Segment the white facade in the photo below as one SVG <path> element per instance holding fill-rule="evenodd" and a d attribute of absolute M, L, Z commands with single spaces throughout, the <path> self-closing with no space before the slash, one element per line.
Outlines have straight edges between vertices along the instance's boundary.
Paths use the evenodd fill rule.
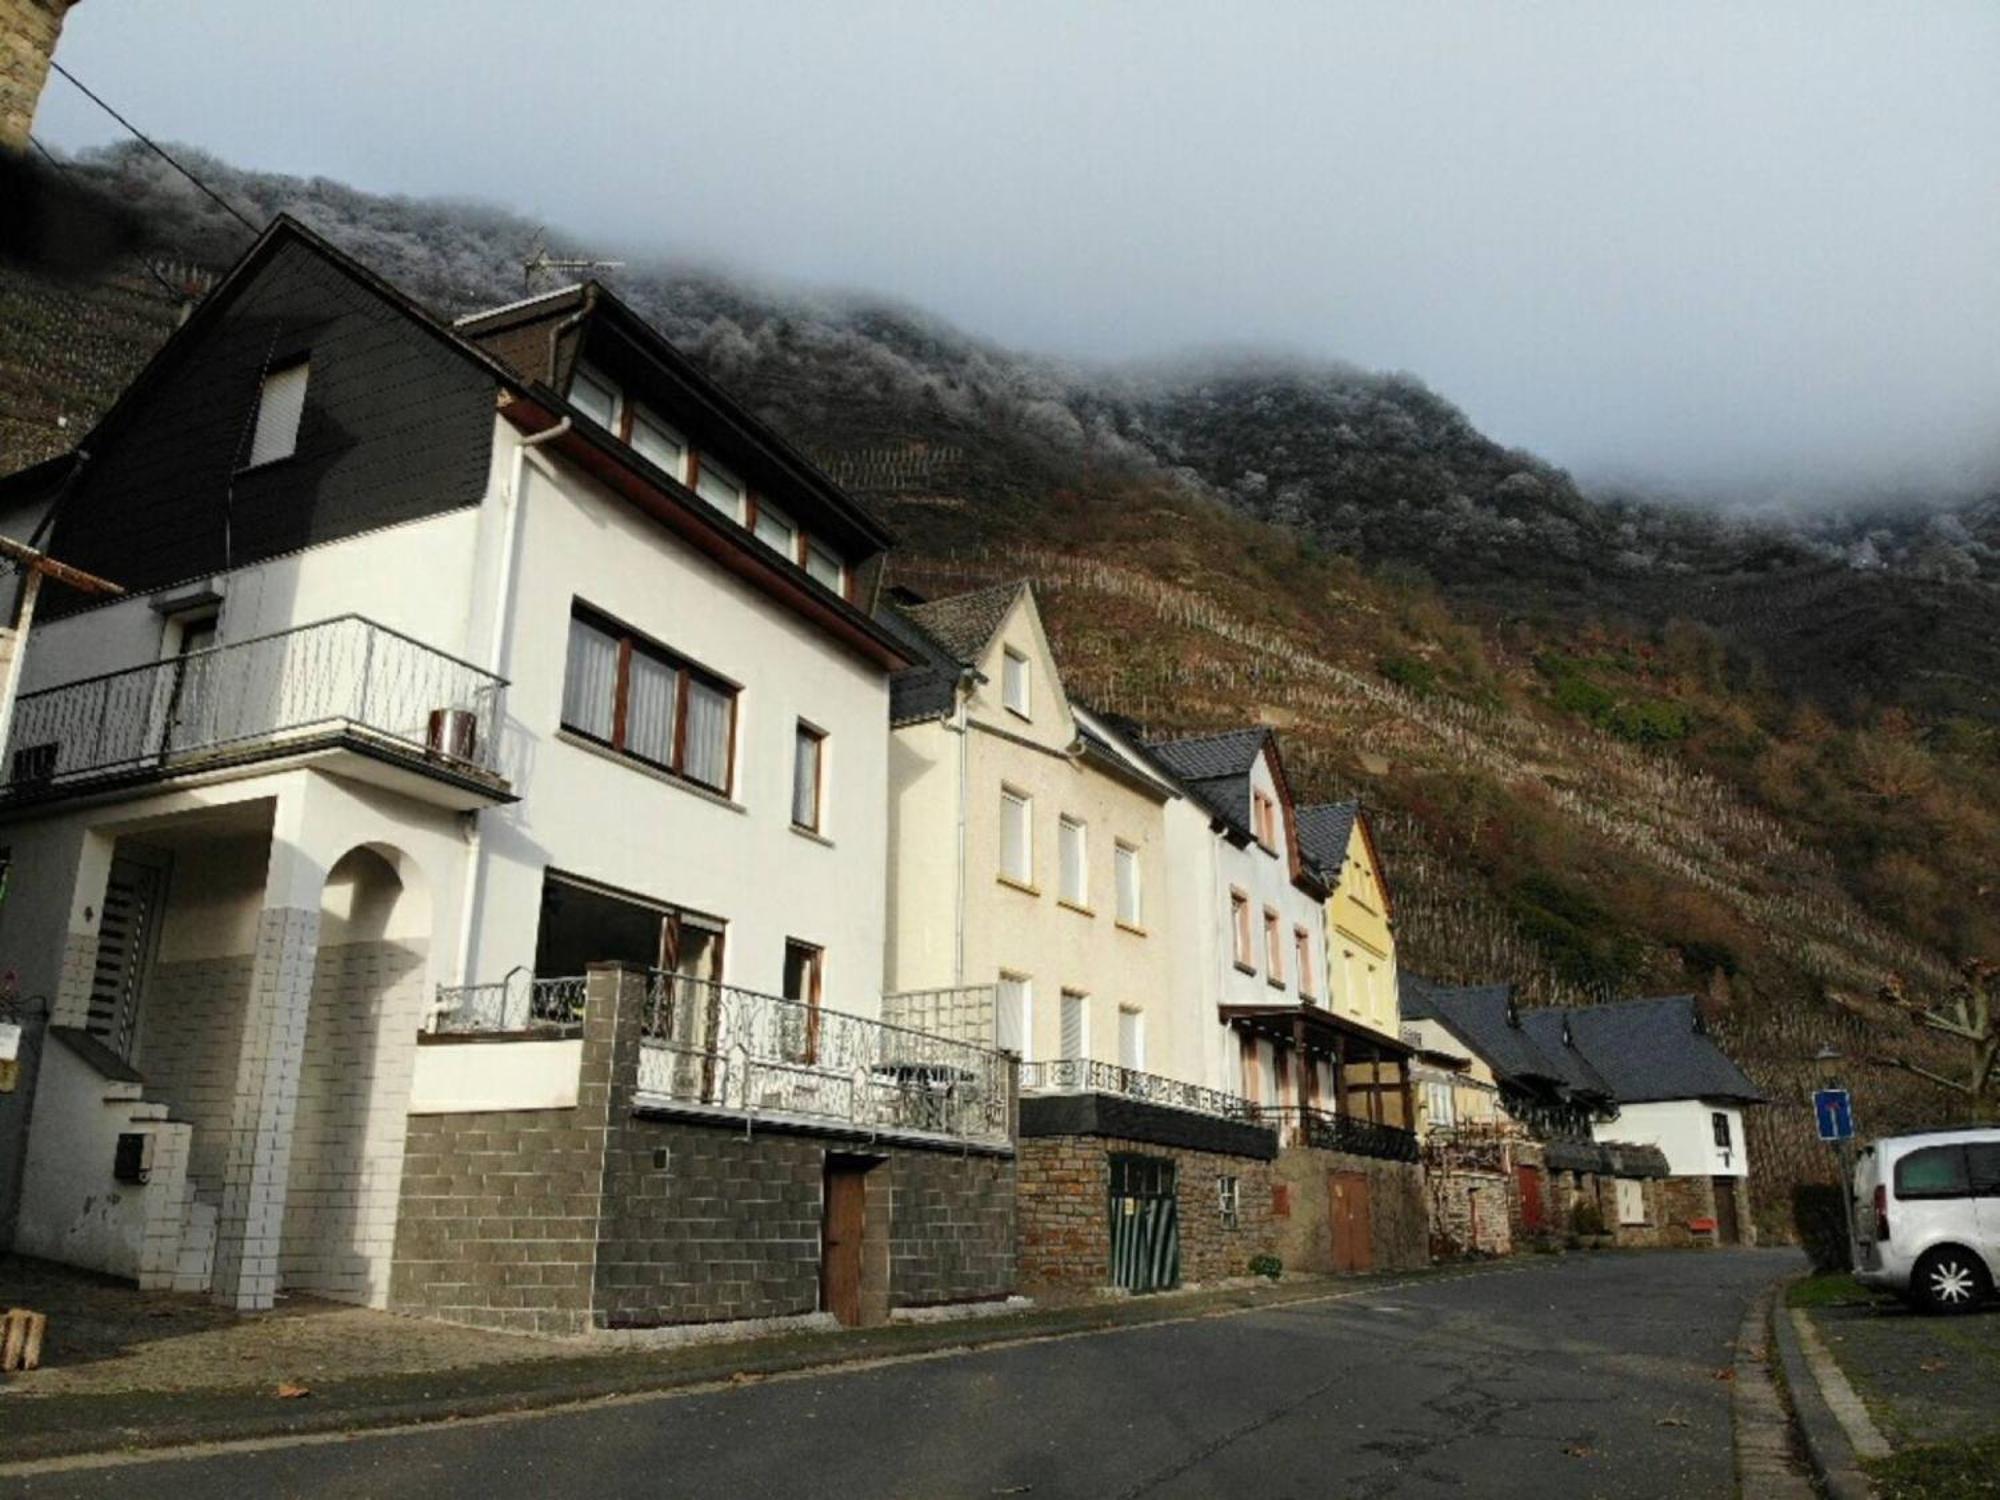
<path fill-rule="evenodd" d="M 1658 1146 L 1666 1156 L 1670 1174 L 1677 1177 L 1747 1177 L 1747 1153 L 1741 1108 L 1737 1104 L 1689 1099 L 1625 1104 L 1615 1119 L 1594 1125 L 1594 1136 L 1599 1141 Z"/>

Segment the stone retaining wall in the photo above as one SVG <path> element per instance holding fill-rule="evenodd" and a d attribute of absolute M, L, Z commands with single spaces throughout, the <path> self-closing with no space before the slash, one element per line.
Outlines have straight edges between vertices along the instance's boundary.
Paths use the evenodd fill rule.
<path fill-rule="evenodd" d="M 1373 1271 L 1409 1270 L 1429 1264 L 1429 1210 L 1421 1165 L 1293 1145 L 1280 1152 L 1272 1176 L 1284 1200 L 1277 1218 L 1278 1252 L 1288 1270 L 1328 1273 L 1335 1270 L 1329 1180 L 1333 1173 L 1358 1173 L 1368 1181 Z"/>

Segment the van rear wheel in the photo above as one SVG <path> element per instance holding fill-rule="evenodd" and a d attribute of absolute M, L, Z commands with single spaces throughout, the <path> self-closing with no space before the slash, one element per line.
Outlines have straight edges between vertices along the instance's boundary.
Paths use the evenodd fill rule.
<path fill-rule="evenodd" d="M 1912 1290 L 1920 1305 L 1933 1314 L 1955 1314 L 1973 1311 L 1991 1292 L 1986 1271 L 1979 1257 L 1970 1251 L 1956 1246 L 1946 1246 L 1929 1251 L 1919 1262 L 1914 1273 Z"/>

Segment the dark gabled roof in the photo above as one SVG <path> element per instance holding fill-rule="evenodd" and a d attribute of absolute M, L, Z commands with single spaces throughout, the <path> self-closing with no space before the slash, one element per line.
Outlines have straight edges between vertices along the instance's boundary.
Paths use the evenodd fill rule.
<path fill-rule="evenodd" d="M 1708 1035 L 1694 996 L 1685 994 L 1571 1008 L 1565 1011 L 1576 1046 L 1622 1104 L 1689 1099 L 1732 1100 L 1747 1103 L 1765 1102 L 1760 1090 Z"/>
<path fill-rule="evenodd" d="M 905 607 L 905 612 L 950 653 L 962 666 L 975 667 L 1021 593 L 1030 586 L 1023 579 L 1008 583 Z"/>
<path fill-rule="evenodd" d="M 1399 1006 L 1403 1019 L 1432 1020 L 1441 1024 L 1490 1067 L 1501 1081 L 1529 1087 L 1566 1084 L 1569 1079 L 1561 1064 L 1547 1057 L 1526 1028 L 1513 1022 L 1512 985 L 1504 983 L 1457 987 L 1436 985 L 1406 969 L 1399 973 Z"/>
<path fill-rule="evenodd" d="M 520 380 L 550 387 L 567 397 L 574 362 L 542 358 L 544 349 L 554 354 L 553 342 L 544 339 L 542 328 L 567 328 L 574 319 L 587 339 L 587 325 L 601 319 L 648 360 L 653 371 L 671 381 L 694 410 L 688 413 L 726 431 L 744 451 L 719 455 L 733 469 L 758 456 L 879 552 L 893 546 L 894 536 L 879 518 L 844 490 L 813 461 L 731 394 L 617 294 L 598 281 L 593 280 L 457 319 L 453 332 L 516 371 Z"/>
<path fill-rule="evenodd" d="M 1560 1009 L 1538 1009 L 1521 1012 L 1521 1023 L 1544 1057 L 1563 1070 L 1563 1082 L 1573 1093 L 1597 1095 L 1607 1099 L 1614 1098 L 1614 1091 L 1586 1056 L 1574 1043 L 1575 1039 L 1566 1023 L 1572 1012 Z"/>
<path fill-rule="evenodd" d="M 1295 814 L 1300 845 L 1305 857 L 1323 872 L 1330 882 L 1339 882 L 1360 805 L 1358 799 L 1345 802 L 1298 807 Z"/>
<path fill-rule="evenodd" d="M 1185 786 L 1190 795 L 1229 827 L 1246 836 L 1254 836 L 1251 813 L 1251 771 L 1272 734 L 1268 728 L 1257 727 L 1177 740 L 1148 742 L 1143 748 Z"/>
<path fill-rule="evenodd" d="M 969 669 L 945 645 L 910 617 L 904 608 L 884 600 L 875 611 L 876 622 L 905 647 L 917 665 L 896 672 L 891 678 L 890 727 L 947 717 L 956 707 L 958 686 Z"/>

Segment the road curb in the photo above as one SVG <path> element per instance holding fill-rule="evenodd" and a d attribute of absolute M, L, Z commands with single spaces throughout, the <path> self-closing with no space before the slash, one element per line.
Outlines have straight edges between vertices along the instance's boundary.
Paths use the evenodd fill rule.
<path fill-rule="evenodd" d="M 1872 1500 L 1877 1491 L 1862 1469 L 1854 1447 L 1829 1402 L 1786 1307 L 1783 1294 L 1794 1282 L 1786 1281 L 1773 1298 L 1769 1326 L 1779 1354 L 1797 1428 L 1816 1477 L 1832 1500 Z"/>
<path fill-rule="evenodd" d="M 1745 1313 L 1738 1332 L 1733 1370 L 1732 1421 L 1738 1494 L 1766 1500 L 1812 1500 L 1815 1491 L 1796 1456 L 1792 1425 L 1771 1369 L 1770 1336 L 1772 1308 L 1779 1291 L 1774 1285 L 1759 1293 Z"/>

